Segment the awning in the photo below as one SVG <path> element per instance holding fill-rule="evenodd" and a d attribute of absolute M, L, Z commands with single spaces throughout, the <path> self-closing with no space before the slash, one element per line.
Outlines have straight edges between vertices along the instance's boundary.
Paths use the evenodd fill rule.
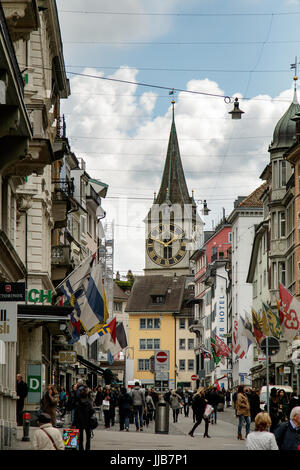
<path fill-rule="evenodd" d="M 96 373 L 100 375 L 103 375 L 104 369 L 89 361 L 82 356 L 78 354 L 77 353 L 77 358 L 78 362 L 79 362 L 86 367 L 92 372 Z"/>
<path fill-rule="evenodd" d="M 28 327 L 32 327 L 47 326 L 50 330 L 52 335 L 62 335 L 63 333 L 60 329 L 60 324 L 64 324 L 70 320 L 70 315 L 73 311 L 73 307 L 59 306 L 52 305 L 30 304 L 18 304 L 18 309 L 17 318 L 19 326 Z"/>

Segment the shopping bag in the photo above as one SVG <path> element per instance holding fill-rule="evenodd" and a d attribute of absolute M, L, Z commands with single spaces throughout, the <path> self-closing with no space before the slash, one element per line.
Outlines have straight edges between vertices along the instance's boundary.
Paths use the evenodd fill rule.
<path fill-rule="evenodd" d="M 212 406 L 208 404 L 206 404 L 205 410 L 203 416 L 205 418 L 209 418 L 214 410 Z"/>
<path fill-rule="evenodd" d="M 103 410 L 106 411 L 110 409 L 110 401 L 108 400 L 103 400 L 102 405 Z"/>
<path fill-rule="evenodd" d="M 79 448 L 79 438 L 80 432 L 79 434 L 79 429 L 64 429 L 62 434 L 62 438 L 65 446 L 65 449 L 73 449 L 78 450 Z"/>

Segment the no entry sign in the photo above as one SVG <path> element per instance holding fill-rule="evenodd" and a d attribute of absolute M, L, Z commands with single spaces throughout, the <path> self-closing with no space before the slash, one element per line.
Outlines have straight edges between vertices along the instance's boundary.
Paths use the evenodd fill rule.
<path fill-rule="evenodd" d="M 191 378 L 192 381 L 196 381 L 198 377 L 197 375 L 192 375 Z"/>
<path fill-rule="evenodd" d="M 155 354 L 155 370 L 158 371 L 163 371 L 161 370 L 168 371 L 169 369 L 169 351 L 162 350 L 164 351 L 157 351 Z"/>

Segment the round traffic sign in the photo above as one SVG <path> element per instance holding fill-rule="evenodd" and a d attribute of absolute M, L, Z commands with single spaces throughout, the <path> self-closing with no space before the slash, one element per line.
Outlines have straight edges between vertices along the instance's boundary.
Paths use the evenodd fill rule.
<path fill-rule="evenodd" d="M 260 346 L 261 350 L 266 354 L 267 346 L 267 338 L 268 340 L 268 355 L 271 356 L 277 354 L 280 349 L 280 343 L 278 339 L 272 336 L 268 336 L 270 337 L 266 337 L 261 341 Z"/>
<path fill-rule="evenodd" d="M 161 351 L 156 354 L 156 359 L 158 362 L 163 363 L 167 361 L 168 357 L 167 353 L 163 351 Z"/>
<path fill-rule="evenodd" d="M 197 381 L 198 376 L 196 375 L 192 375 L 191 378 L 191 380 L 195 381 L 196 379 Z"/>

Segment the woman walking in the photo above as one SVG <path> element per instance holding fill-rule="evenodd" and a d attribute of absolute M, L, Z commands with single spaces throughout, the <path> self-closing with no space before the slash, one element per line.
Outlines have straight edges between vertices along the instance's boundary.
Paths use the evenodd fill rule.
<path fill-rule="evenodd" d="M 246 394 L 246 388 L 243 384 L 238 387 L 237 399 L 236 404 L 236 413 L 239 419 L 238 428 L 238 434 L 237 438 L 240 440 L 244 440 L 242 436 L 242 430 L 243 420 L 245 421 L 246 425 L 246 437 L 247 437 L 250 431 L 250 406 L 248 398 Z"/>
<path fill-rule="evenodd" d="M 80 395 L 75 409 L 74 420 L 74 424 L 79 430 L 80 435 L 79 436 L 79 450 L 84 450 L 83 439 L 83 430 L 86 434 L 86 443 L 85 450 L 90 450 L 91 430 L 89 422 L 91 417 L 94 413 L 94 410 L 92 404 L 92 400 L 89 395 L 89 391 L 88 387 L 84 387 L 80 392 Z"/>
<path fill-rule="evenodd" d="M 205 431 L 203 436 L 205 439 L 205 437 L 209 438 L 212 437 L 208 435 L 209 419 L 210 418 L 205 418 L 203 417 L 206 405 L 208 402 L 205 398 L 205 387 L 200 387 L 194 396 L 193 398 L 192 407 L 195 414 L 196 419 L 196 423 L 194 425 L 192 429 L 188 434 L 192 437 L 194 437 L 194 433 L 195 429 L 199 426 L 202 420 L 203 418 L 205 422 Z"/>
<path fill-rule="evenodd" d="M 174 423 L 178 421 L 179 410 L 180 408 L 181 397 L 174 391 L 172 391 L 172 392 L 169 399 L 170 405 L 173 411 L 173 421 Z"/>
<path fill-rule="evenodd" d="M 271 424 L 271 419 L 268 413 L 264 412 L 261 412 L 256 415 L 255 420 L 255 428 L 254 432 L 249 433 L 246 440 L 246 450 L 278 450 L 278 446 L 276 442 L 275 435 L 267 430 Z"/>

